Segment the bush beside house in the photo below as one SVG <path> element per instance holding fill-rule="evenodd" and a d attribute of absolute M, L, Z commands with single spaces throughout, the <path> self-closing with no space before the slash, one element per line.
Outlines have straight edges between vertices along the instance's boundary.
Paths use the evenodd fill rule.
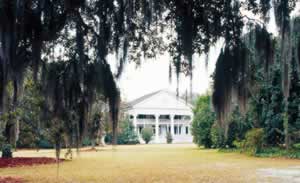
<path fill-rule="evenodd" d="M 153 134 L 153 129 L 148 127 L 144 128 L 143 128 L 141 132 L 142 138 L 145 142 L 147 144 L 152 140 Z"/>

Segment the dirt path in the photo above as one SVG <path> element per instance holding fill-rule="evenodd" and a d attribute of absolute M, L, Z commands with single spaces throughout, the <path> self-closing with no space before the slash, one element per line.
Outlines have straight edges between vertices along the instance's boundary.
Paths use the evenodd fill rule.
<path fill-rule="evenodd" d="M 258 169 L 257 172 L 260 177 L 262 182 L 265 181 L 271 180 L 273 182 L 280 183 L 284 182 L 293 183 L 299 183 L 300 181 L 300 166 L 290 166 L 292 167 L 282 168 L 272 168 Z"/>

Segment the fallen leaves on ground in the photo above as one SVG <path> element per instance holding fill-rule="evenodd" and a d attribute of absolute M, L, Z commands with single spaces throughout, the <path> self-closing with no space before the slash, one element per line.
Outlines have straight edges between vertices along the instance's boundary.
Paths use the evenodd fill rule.
<path fill-rule="evenodd" d="M 29 157 L 23 158 L 25 157 L 17 157 L 15 158 L 0 158 L 0 168 L 17 167 L 24 166 L 28 166 L 44 164 L 52 164 L 57 162 L 55 158 L 38 157 L 34 158 Z M 64 160 L 60 160 L 60 162 L 62 161 Z M 0 181 L 1 183 L 1 178 Z"/>
<path fill-rule="evenodd" d="M 0 177 L 0 183 L 23 183 L 23 180 L 21 178 L 11 177 Z"/>

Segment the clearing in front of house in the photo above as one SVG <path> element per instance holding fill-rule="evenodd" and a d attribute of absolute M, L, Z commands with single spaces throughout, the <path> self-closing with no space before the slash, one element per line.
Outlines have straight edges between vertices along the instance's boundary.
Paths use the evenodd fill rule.
<path fill-rule="evenodd" d="M 234 153 L 222 153 L 215 150 L 206 150 L 197 148 L 195 145 L 189 144 L 181 145 L 177 144 L 165 145 L 146 145 L 120 146 L 114 147 L 108 146 L 103 148 L 99 148 L 97 152 L 87 151 L 82 152 L 71 161 L 64 161 L 59 166 L 59 174 L 57 178 L 57 164 L 28 166 L 13 168 L 0 168 L 0 177 L 16 177 L 27 182 L 37 182 L 41 183 L 46 182 L 72 182 L 92 183 L 96 182 L 107 183 L 150 183 L 154 182 L 161 183 L 177 183 L 212 182 L 216 183 L 265 182 L 295 182 L 300 181 L 300 160 L 282 159 L 260 158 L 250 157 L 242 154 Z M 54 157 L 54 150 L 44 150 L 37 152 L 33 151 L 20 151 L 13 154 L 17 157 Z"/>

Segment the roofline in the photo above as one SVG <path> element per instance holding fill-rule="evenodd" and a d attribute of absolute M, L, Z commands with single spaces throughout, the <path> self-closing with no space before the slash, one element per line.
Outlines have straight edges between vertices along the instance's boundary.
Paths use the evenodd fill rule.
<path fill-rule="evenodd" d="M 137 98 L 127 103 L 127 105 L 131 106 L 134 105 L 135 105 L 149 98 L 154 95 L 163 91 L 164 90 L 159 90 L 152 92 Z"/>
<path fill-rule="evenodd" d="M 185 101 L 183 98 L 178 96 L 173 92 L 166 90 L 162 89 L 157 91 L 156 91 L 142 96 L 136 99 L 131 101 L 132 102 L 128 102 L 124 108 L 125 109 L 129 109 L 133 107 L 133 105 L 139 104 L 140 103 L 155 95 L 159 93 L 164 92 L 169 93 L 167 94 L 172 95 L 178 99 L 179 99 L 180 102 L 186 105 L 192 109 L 193 107 L 193 105 L 189 102 Z"/>

